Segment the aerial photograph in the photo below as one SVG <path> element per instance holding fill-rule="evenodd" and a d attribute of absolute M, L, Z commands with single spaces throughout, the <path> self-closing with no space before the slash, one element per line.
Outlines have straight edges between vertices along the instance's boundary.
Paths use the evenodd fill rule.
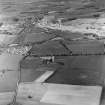
<path fill-rule="evenodd" d="M 105 0 L 0 0 L 0 105 L 105 105 Z"/>

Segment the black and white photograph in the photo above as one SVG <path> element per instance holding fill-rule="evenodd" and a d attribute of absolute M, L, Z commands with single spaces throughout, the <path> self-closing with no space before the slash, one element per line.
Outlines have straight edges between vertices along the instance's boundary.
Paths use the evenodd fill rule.
<path fill-rule="evenodd" d="M 0 105 L 105 105 L 105 0 L 0 0 Z"/>

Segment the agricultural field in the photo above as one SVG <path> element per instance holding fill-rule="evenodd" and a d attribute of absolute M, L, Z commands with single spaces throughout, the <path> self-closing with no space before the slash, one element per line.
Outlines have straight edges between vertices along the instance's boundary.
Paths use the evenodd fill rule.
<path fill-rule="evenodd" d="M 18 90 L 19 84 L 26 83 L 34 83 L 37 78 L 44 74 L 49 75 L 45 72 L 51 73 L 56 72 L 52 76 L 45 81 L 45 84 L 52 83 L 66 84 L 70 85 L 101 86 L 103 87 L 102 99 L 101 100 L 101 105 L 105 105 L 105 94 L 104 90 L 105 86 L 105 31 L 105 0 L 0 0 L 0 92 L 15 92 L 15 99 L 18 94 Z M 42 103 L 37 103 L 37 105 L 42 105 Z"/>

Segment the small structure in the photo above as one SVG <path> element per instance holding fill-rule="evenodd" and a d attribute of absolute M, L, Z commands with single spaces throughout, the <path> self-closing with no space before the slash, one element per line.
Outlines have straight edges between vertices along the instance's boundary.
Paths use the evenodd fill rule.
<path fill-rule="evenodd" d="M 43 64 L 49 64 L 54 62 L 55 57 L 53 56 L 48 56 L 44 57 L 40 57 L 42 60 Z"/>

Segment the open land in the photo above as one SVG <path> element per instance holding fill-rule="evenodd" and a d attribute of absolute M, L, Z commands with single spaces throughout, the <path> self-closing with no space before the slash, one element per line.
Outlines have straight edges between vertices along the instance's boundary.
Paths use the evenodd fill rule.
<path fill-rule="evenodd" d="M 75 85 L 98 86 L 102 86 L 103 88 L 102 96 L 101 101 L 101 105 L 105 105 L 105 45 L 105 1 L 103 0 L 0 0 L 0 59 L 0 92 L 14 91 L 17 87 L 17 83 L 30 82 L 32 83 L 37 78 L 48 70 L 52 70 L 56 71 L 52 76 L 45 81 L 45 83 L 51 83 L 70 84 Z M 41 57 L 50 57 L 54 56 L 54 62 L 48 61 L 49 62 L 44 61 Z"/>

